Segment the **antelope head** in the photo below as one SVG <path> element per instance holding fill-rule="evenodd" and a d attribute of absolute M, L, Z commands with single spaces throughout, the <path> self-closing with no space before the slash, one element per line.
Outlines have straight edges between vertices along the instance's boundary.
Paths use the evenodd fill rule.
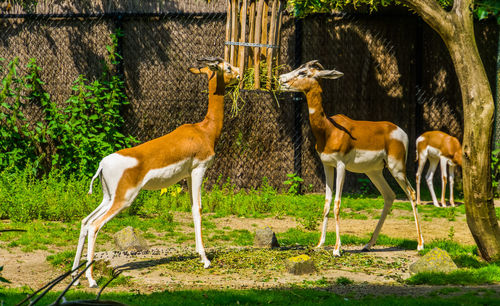
<path fill-rule="evenodd" d="M 297 92 L 307 92 L 313 88 L 319 85 L 319 79 L 323 78 L 330 79 L 336 79 L 342 77 L 344 73 L 334 70 L 325 70 L 318 60 L 314 60 L 306 63 L 302 65 L 298 68 L 288 73 L 279 76 L 280 88 L 282 91 Z"/>
<path fill-rule="evenodd" d="M 197 60 L 201 65 L 201 67 L 195 68 L 189 68 L 189 71 L 195 74 L 207 74 L 210 80 L 213 76 L 218 73 L 222 73 L 224 78 L 224 82 L 226 86 L 236 84 L 239 80 L 239 68 L 232 65 L 226 62 L 220 57 L 204 57 Z"/>

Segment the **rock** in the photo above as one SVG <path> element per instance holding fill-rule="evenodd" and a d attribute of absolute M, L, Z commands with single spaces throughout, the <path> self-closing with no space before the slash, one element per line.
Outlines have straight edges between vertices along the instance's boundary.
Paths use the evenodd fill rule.
<path fill-rule="evenodd" d="M 254 240 L 254 245 L 255 247 L 266 248 L 275 248 L 280 246 L 276 238 L 275 234 L 271 229 L 270 227 L 266 226 L 265 228 L 261 229 L 257 229 L 256 232 Z"/>
<path fill-rule="evenodd" d="M 141 237 L 139 231 L 130 226 L 128 226 L 115 234 L 114 239 L 115 245 L 122 251 L 143 251 L 148 249 L 148 245 L 144 238 Z"/>
<path fill-rule="evenodd" d="M 411 273 L 430 272 L 443 272 L 447 273 L 458 269 L 456 265 L 451 258 L 447 252 L 439 248 L 434 248 L 414 263 L 409 267 Z"/>
<path fill-rule="evenodd" d="M 286 266 L 289 273 L 297 275 L 305 274 L 309 274 L 315 272 L 316 270 L 314 263 L 310 256 L 304 254 L 294 257 L 288 258 L 286 262 Z"/>

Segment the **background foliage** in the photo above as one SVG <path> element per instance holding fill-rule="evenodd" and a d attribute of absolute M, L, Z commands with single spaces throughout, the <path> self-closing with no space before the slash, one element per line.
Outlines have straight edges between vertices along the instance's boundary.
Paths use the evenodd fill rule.
<path fill-rule="evenodd" d="M 7 64 L 5 77 L 1 80 L 0 95 L 0 169 L 23 169 L 28 163 L 35 174 L 45 174 L 56 168 L 68 175 L 74 172 L 84 175 L 91 175 L 95 170 L 101 157 L 137 142 L 133 137 L 122 134 L 121 130 L 124 120 L 120 113 L 121 106 L 128 104 L 121 77 L 112 72 L 121 59 L 116 52 L 117 39 L 122 34 L 118 31 L 111 35 L 113 44 L 105 47 L 108 51 L 108 63 L 103 62 L 101 76 L 94 81 L 90 81 L 82 74 L 73 82 L 72 94 L 63 105 L 57 105 L 44 89 L 44 82 L 40 77 L 41 69 L 33 58 L 26 64 L 25 75 L 19 75 L 20 65 L 17 57 Z M 31 125 L 23 112 L 30 105 L 41 107 L 42 119 Z"/>
<path fill-rule="evenodd" d="M 394 4 L 399 4 L 399 1 L 395 0 L 289 0 L 288 3 L 295 16 L 299 16 L 302 17 L 308 14 L 315 13 L 321 13 L 330 12 L 333 10 L 340 10 L 348 8 L 357 8 L 368 5 L 371 10 L 376 10 L 377 8 Z M 492 16 L 496 17 L 500 25 L 500 2 L 497 0 L 479 0 L 475 2 L 475 6 L 474 11 L 477 18 L 484 19 Z M 440 3 L 442 7 L 448 10 L 453 6 L 453 0 L 435 0 Z"/>

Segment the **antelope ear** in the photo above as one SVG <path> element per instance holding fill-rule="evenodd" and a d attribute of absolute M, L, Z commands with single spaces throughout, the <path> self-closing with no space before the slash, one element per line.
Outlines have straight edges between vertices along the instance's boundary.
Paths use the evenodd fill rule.
<path fill-rule="evenodd" d="M 220 69 L 217 65 L 225 61 L 222 58 L 218 57 L 203 57 L 197 60 L 197 61 L 204 65 L 208 66 L 210 70 L 215 71 L 219 69 Z"/>
<path fill-rule="evenodd" d="M 220 70 L 220 68 L 218 64 L 218 61 L 214 62 L 207 63 L 209 64 L 207 65 L 210 70 L 215 71 Z"/>
<path fill-rule="evenodd" d="M 305 64 L 306 67 L 311 68 L 315 68 L 319 70 L 324 70 L 324 68 L 319 62 L 319 60 L 312 60 L 306 63 Z"/>
<path fill-rule="evenodd" d="M 188 69 L 191 73 L 196 74 L 200 74 L 202 73 L 200 69 L 198 68 L 196 68 L 192 67 Z"/>
<path fill-rule="evenodd" d="M 321 70 L 317 72 L 315 76 L 316 78 L 335 79 L 342 77 L 344 74 L 341 72 L 334 70 Z"/>

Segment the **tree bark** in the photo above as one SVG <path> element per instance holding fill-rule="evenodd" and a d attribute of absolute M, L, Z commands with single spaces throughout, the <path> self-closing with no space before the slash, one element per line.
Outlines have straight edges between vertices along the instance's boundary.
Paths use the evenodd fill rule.
<path fill-rule="evenodd" d="M 463 161 L 462 169 L 463 173 L 464 197 L 467 222 L 482 258 L 488 261 L 500 260 L 500 229 L 494 207 L 490 165 L 491 161 L 491 141 L 494 111 L 494 102 L 492 92 L 476 44 L 474 34 L 472 9 L 472 0 L 455 0 L 451 11 L 447 12 L 438 5 L 436 0 L 403 0 L 408 6 L 416 11 L 442 38 L 450 53 L 461 88 L 464 116 Z"/>

